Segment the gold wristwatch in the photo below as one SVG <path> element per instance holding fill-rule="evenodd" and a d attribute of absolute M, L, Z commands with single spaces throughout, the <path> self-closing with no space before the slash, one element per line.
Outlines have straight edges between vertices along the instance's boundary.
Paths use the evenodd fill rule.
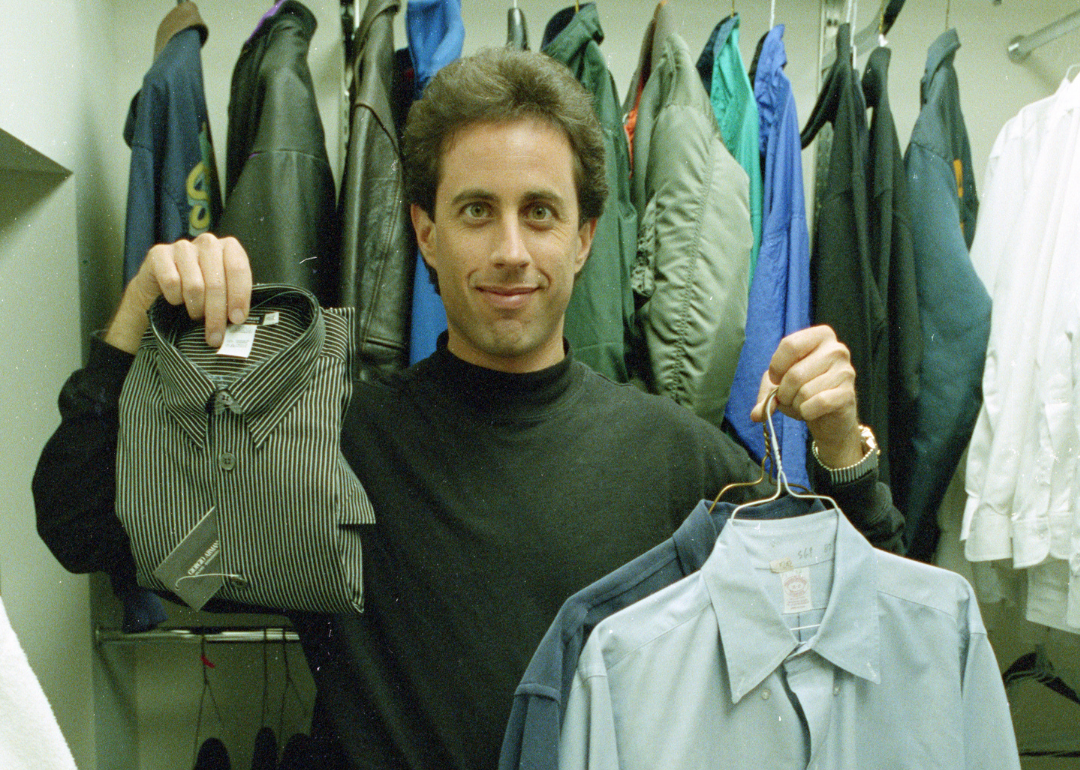
<path fill-rule="evenodd" d="M 819 467 L 828 473 L 831 484 L 837 486 L 852 482 L 877 469 L 879 461 L 880 452 L 874 434 L 868 426 L 860 425 L 859 429 L 864 455 L 857 463 L 841 468 L 832 468 L 822 463 L 818 455 L 818 450 L 816 442 L 811 442 L 812 453 L 815 461 Z"/>

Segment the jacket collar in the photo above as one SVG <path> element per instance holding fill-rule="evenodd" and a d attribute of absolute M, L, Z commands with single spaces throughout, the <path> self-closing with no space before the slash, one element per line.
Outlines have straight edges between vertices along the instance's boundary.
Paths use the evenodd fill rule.
<path fill-rule="evenodd" d="M 733 30 L 737 27 L 739 18 L 738 14 L 734 14 L 720 21 L 714 28 L 697 61 L 697 68 L 707 92 L 712 93 L 712 78 L 715 60 L 729 39 Z"/>
<path fill-rule="evenodd" d="M 266 33 L 272 26 L 271 21 L 292 16 L 299 22 L 305 36 L 310 41 L 317 27 L 317 22 L 315 17 L 309 9 L 297 0 L 278 0 L 260 19 L 246 42 L 250 43 L 259 36 Z"/>
<path fill-rule="evenodd" d="M 880 682 L 881 648 L 877 608 L 877 570 L 873 548 L 837 510 L 826 511 L 768 522 L 728 522 L 701 573 L 715 612 L 730 681 L 733 704 L 759 685 L 796 650 L 813 650 L 833 664 L 859 678 L 875 683 Z M 792 542 L 799 538 L 829 532 L 834 528 L 833 579 L 828 604 L 816 635 L 801 646 L 784 622 L 758 578 L 744 539 L 761 532 Z"/>
<path fill-rule="evenodd" d="M 162 396 L 165 410 L 197 446 L 205 447 L 210 415 L 228 409 L 241 417 L 256 447 L 260 446 L 301 395 L 314 373 L 316 359 L 323 349 L 326 336 L 323 317 L 313 296 L 304 291 L 285 286 L 265 285 L 254 288 L 252 295 L 252 307 L 269 309 L 287 307 L 299 309 L 302 331 L 287 346 L 262 361 L 240 369 L 236 378 L 222 384 L 212 380 L 199 364 L 176 348 L 175 341 L 188 323 L 182 310 L 159 299 L 151 309 L 148 340 L 157 350 L 156 364 L 162 384 Z"/>
<path fill-rule="evenodd" d="M 374 2 L 369 2 L 356 32 L 356 39 L 358 47 L 362 47 L 370 34 L 373 26 L 378 18 L 384 14 L 389 13 L 391 18 L 397 14 L 400 9 L 401 4 L 400 0 L 378 0 Z"/>
<path fill-rule="evenodd" d="M 543 37 L 541 48 L 544 52 L 561 61 L 570 61 L 578 51 L 590 42 L 594 42 L 599 45 L 604 39 L 604 35 L 595 3 L 582 3 L 576 12 L 573 7 L 568 7 L 556 13 L 547 24 Z"/>
<path fill-rule="evenodd" d="M 863 91 L 866 102 L 867 108 L 888 107 L 887 85 L 888 81 L 888 71 L 891 58 L 891 49 L 887 47 L 878 47 L 871 53 L 866 65 L 862 80 Z"/>
<path fill-rule="evenodd" d="M 925 72 L 921 84 L 922 96 L 924 103 L 927 97 L 929 87 L 937 72 L 945 66 L 951 67 L 956 52 L 960 47 L 960 43 L 956 29 L 952 28 L 940 35 L 929 48 Z"/>
<path fill-rule="evenodd" d="M 178 33 L 189 28 L 196 28 L 199 32 L 201 44 L 205 44 L 208 36 L 208 27 L 202 19 L 194 2 L 182 2 L 173 8 L 162 21 L 157 31 L 155 41 L 154 58 L 156 59 L 169 41 Z"/>
<path fill-rule="evenodd" d="M 778 24 L 761 38 L 750 77 L 759 114 L 760 129 L 759 136 L 759 150 L 764 157 L 766 150 L 766 143 L 781 113 L 787 106 L 787 98 L 790 94 L 790 84 L 785 85 L 786 77 L 783 70 L 787 62 L 786 51 L 783 41 L 784 25 Z"/>

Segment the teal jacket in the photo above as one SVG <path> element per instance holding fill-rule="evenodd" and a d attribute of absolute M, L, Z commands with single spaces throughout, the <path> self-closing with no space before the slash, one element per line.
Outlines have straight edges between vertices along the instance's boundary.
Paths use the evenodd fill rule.
<path fill-rule="evenodd" d="M 755 96 L 739 48 L 739 15 L 735 14 L 718 23 L 697 62 L 697 67 L 711 102 L 725 146 L 748 175 L 751 224 L 754 239 L 750 262 L 751 279 L 756 267 L 762 234 L 763 182 L 761 167 L 759 116 Z"/>

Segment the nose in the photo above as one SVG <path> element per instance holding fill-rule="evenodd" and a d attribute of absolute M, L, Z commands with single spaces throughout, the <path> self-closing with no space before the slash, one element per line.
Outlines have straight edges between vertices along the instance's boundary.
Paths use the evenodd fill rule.
<path fill-rule="evenodd" d="M 524 238 L 525 234 L 523 225 L 517 216 L 507 216 L 501 218 L 497 230 L 497 235 L 492 252 L 492 260 L 496 266 L 517 268 L 525 266 L 531 258 Z"/>

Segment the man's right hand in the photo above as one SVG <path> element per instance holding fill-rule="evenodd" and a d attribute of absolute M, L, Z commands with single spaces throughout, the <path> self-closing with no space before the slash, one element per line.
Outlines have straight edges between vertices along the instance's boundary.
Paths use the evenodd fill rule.
<path fill-rule="evenodd" d="M 252 280 L 249 259 L 243 248 L 234 237 L 220 238 L 205 232 L 194 239 L 156 245 L 150 249 L 138 272 L 129 283 L 104 337 L 106 343 L 131 353 L 135 353 L 148 323 L 147 312 L 160 294 L 172 305 L 184 305 L 191 319 L 204 320 L 207 345 L 219 348 L 227 323 L 242 323 L 247 317 L 250 306 Z"/>

